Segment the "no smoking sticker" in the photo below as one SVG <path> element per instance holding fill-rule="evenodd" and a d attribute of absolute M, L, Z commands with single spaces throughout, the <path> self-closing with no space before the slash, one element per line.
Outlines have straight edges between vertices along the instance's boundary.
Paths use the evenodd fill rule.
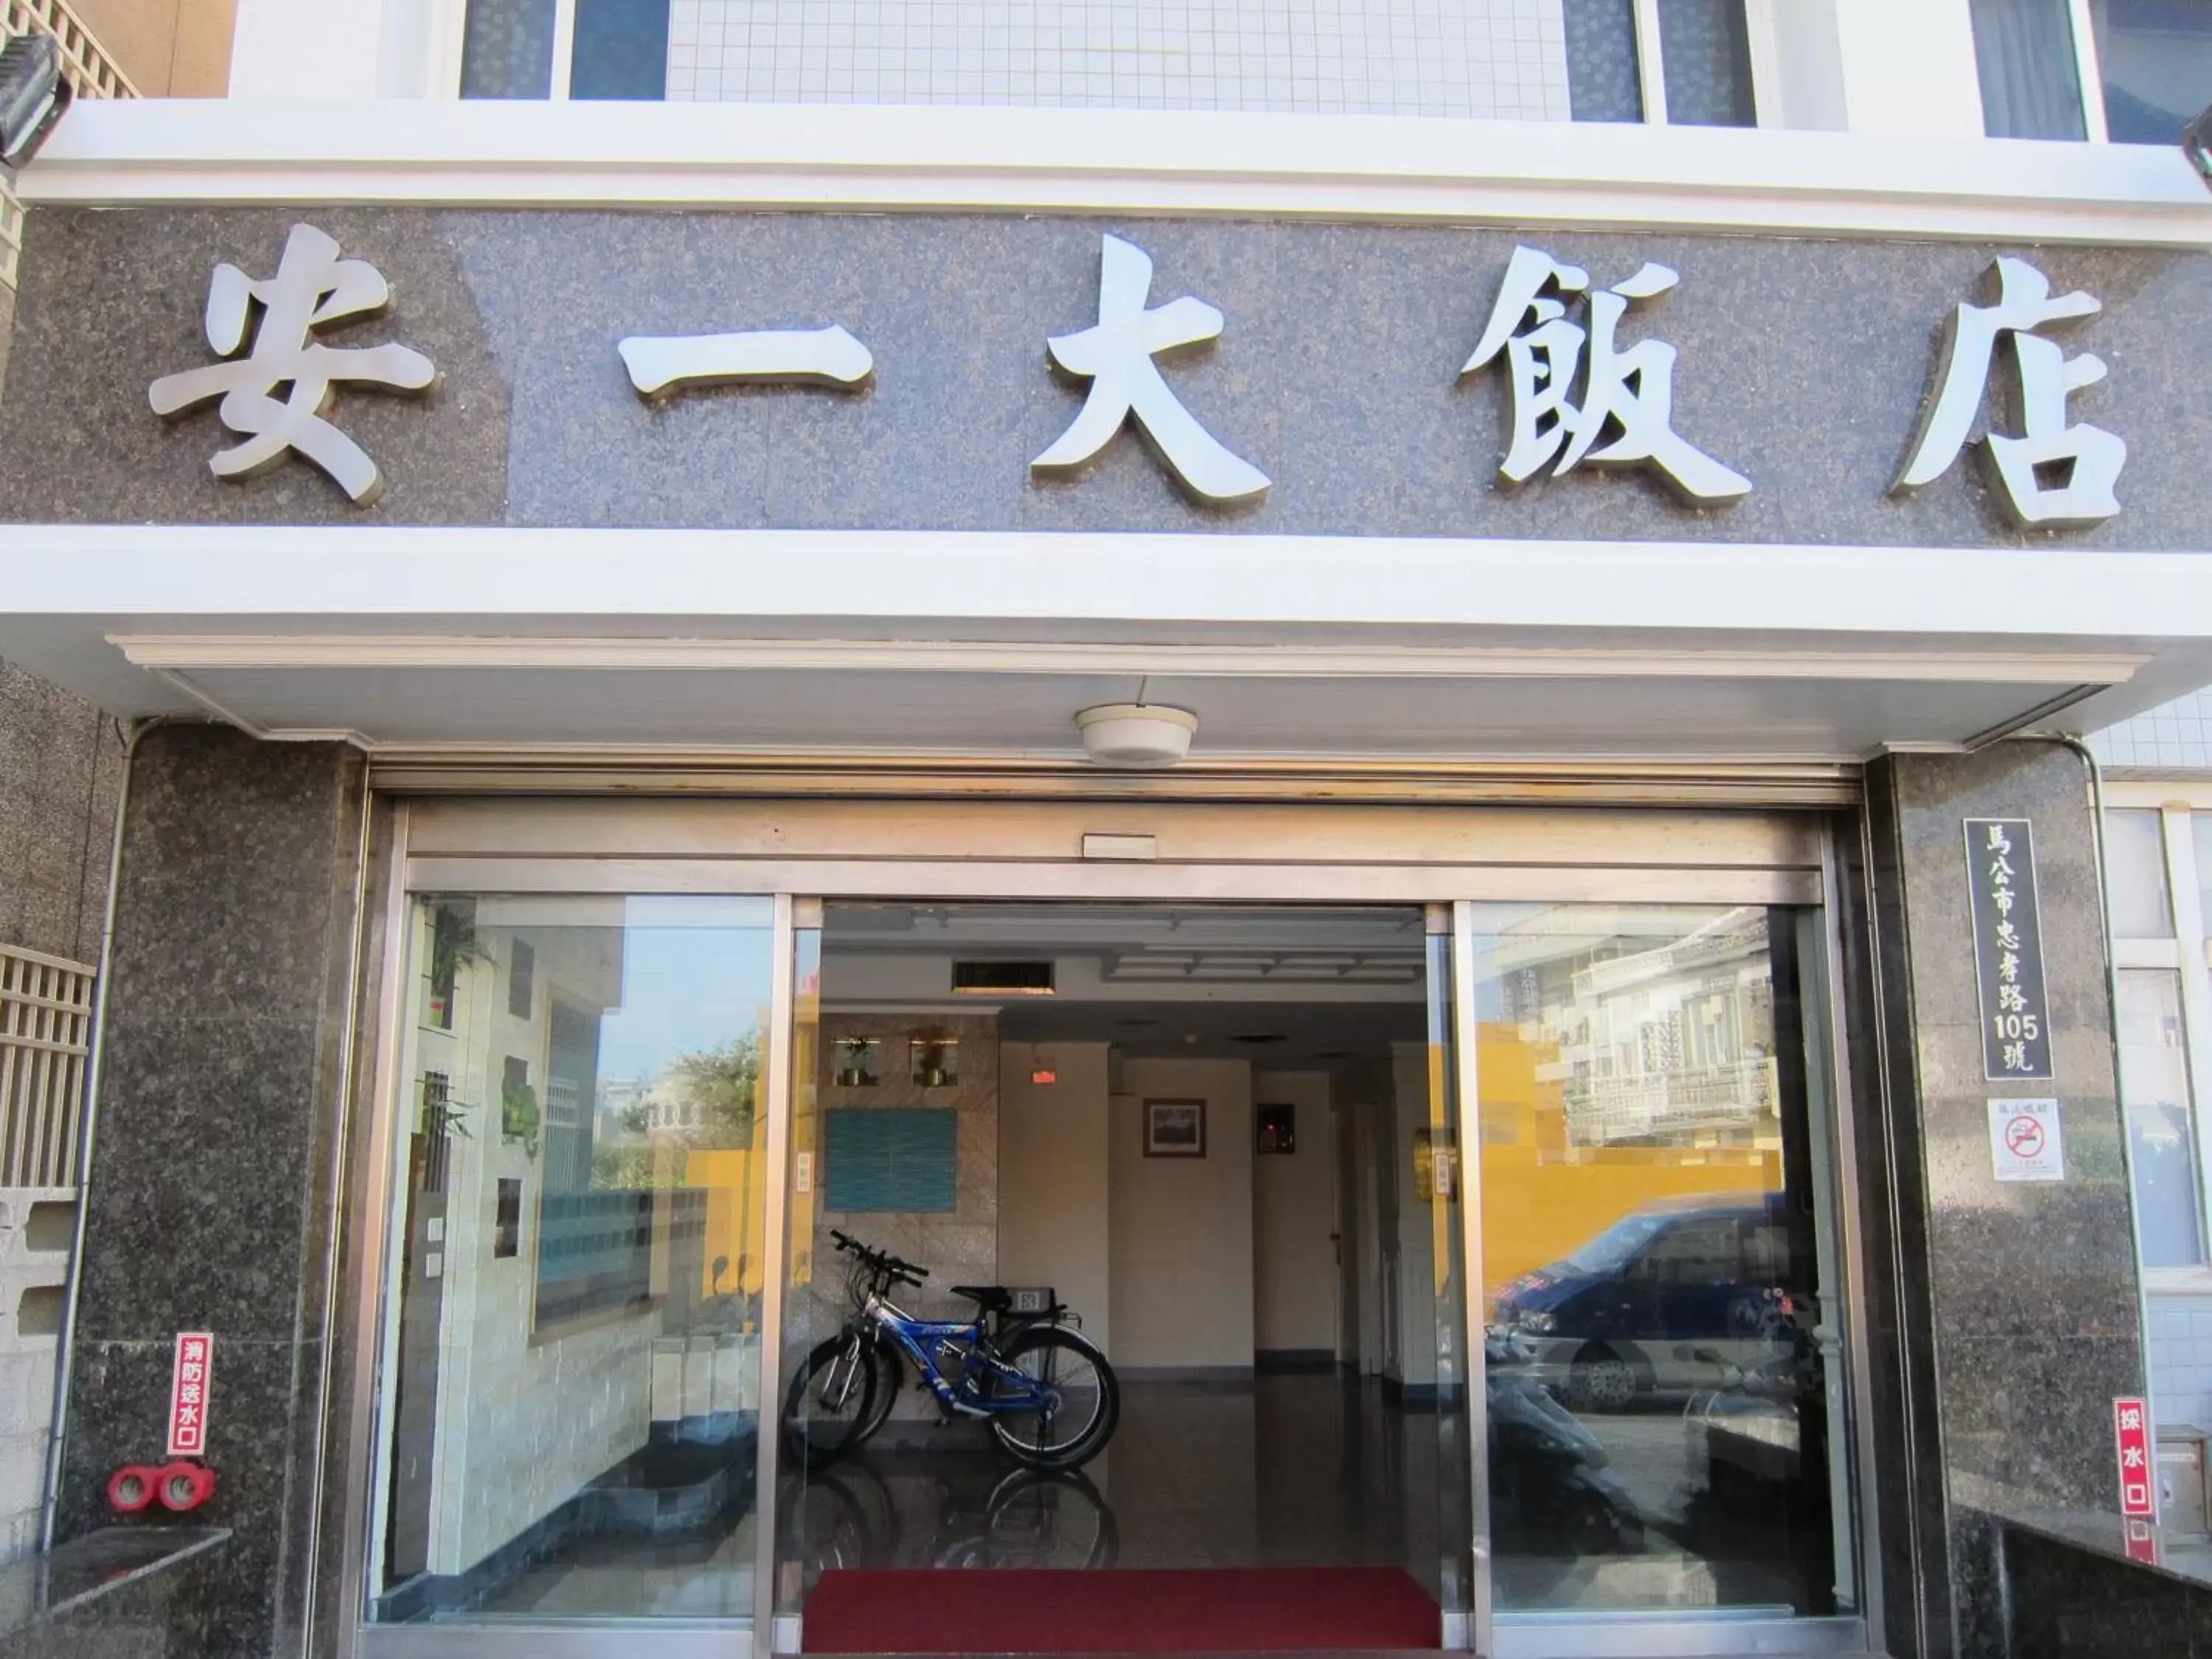
<path fill-rule="evenodd" d="M 1988 1100 L 1990 1134 L 1996 1180 L 2002 1182 L 2059 1182 L 2066 1178 L 2058 1100 L 2052 1098 L 2013 1098 Z"/>

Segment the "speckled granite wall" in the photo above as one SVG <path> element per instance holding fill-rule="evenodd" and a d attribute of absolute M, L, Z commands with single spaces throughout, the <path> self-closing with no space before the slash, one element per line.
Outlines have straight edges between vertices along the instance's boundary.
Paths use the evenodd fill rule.
<path fill-rule="evenodd" d="M 1681 272 L 1678 290 L 1634 316 L 1628 333 L 1677 345 L 1676 425 L 1686 438 L 1753 479 L 1758 492 L 1733 509 L 1699 514 L 1642 476 L 1579 474 L 1512 495 L 1494 488 L 1505 412 L 1495 372 L 1459 383 L 1516 237 L 1493 230 L 1197 221 L 343 210 L 80 212 L 47 208 L 36 216 L 24 262 L 15 392 L 0 409 L 0 520 L 209 522 L 399 522 L 1256 531 L 1959 545 L 2028 542 L 1993 512 L 1975 455 L 1911 501 L 1887 496 L 1933 371 L 1935 334 L 1998 250 L 1984 246 L 1543 231 L 1525 238 L 1609 283 L 1656 258 Z M 201 317 L 217 260 L 268 276 L 295 218 L 309 219 L 392 280 L 393 314 L 335 331 L 337 343 L 399 340 L 430 355 L 446 378 L 428 407 L 371 392 L 341 392 L 335 417 L 382 465 L 388 492 L 366 513 L 297 461 L 241 485 L 211 478 L 206 460 L 230 440 L 210 410 L 165 424 L 146 405 L 153 379 L 210 361 Z M 2212 257 L 2152 251 L 2031 250 L 2057 290 L 2086 287 L 2106 308 L 2068 338 L 2111 367 L 2074 408 L 2129 442 L 2119 520 L 2069 542 L 2130 549 L 2202 546 L 2212 416 L 2202 395 L 2212 343 L 2175 319 L 2212 313 Z M 1127 234 L 1155 257 L 1154 302 L 1194 294 L 1226 313 L 1218 349 L 1166 369 L 1172 388 L 1216 435 L 1275 481 L 1256 509 L 1223 514 L 1187 502 L 1133 434 L 1118 439 L 1091 477 L 1032 484 L 1027 465 L 1073 418 L 1082 396 L 1048 372 L 1044 339 L 1096 320 L 1102 230 Z M 878 381 L 869 392 L 728 389 L 641 404 L 615 350 L 623 335 L 819 325 L 847 325 L 874 351 Z"/>
<path fill-rule="evenodd" d="M 208 1459 L 221 1480 L 216 1498 L 196 1518 L 234 1529 L 204 1659 L 298 1651 L 315 1440 L 314 1391 L 329 1329 L 323 1304 L 330 1144 L 347 1010 L 363 759 L 343 745 L 260 744 L 227 728 L 179 725 L 149 733 L 137 759 L 121 879 L 117 942 L 61 1499 L 61 1536 L 75 1537 L 107 1522 L 103 1486 L 116 1465 L 161 1458 L 174 1333 L 201 1328 L 215 1334 Z"/>
<path fill-rule="evenodd" d="M 0 943 L 88 963 L 98 962 L 116 802 L 122 774 L 123 735 L 114 721 L 91 704 L 7 661 L 0 661 Z"/>
<path fill-rule="evenodd" d="M 1923 1572 L 1938 1587 L 1948 1556 L 1951 1607 L 1921 1609 L 1920 1651 L 1932 1656 L 2002 1654 L 2002 1583 L 1990 1516 L 2036 1508 L 2116 1510 L 2111 1401 L 2143 1389 L 2137 1286 L 2087 776 L 2081 759 L 2058 744 L 2015 740 L 1968 756 L 1896 755 L 1869 768 L 1869 807 L 1887 1053 L 1889 1168 L 1876 1161 L 1869 1247 L 1877 1292 L 1869 1316 L 1889 1411 L 1877 1452 L 1882 1512 L 1896 1546 L 1920 1525 Z M 1996 1085 L 1984 1080 L 1961 819 L 1969 816 L 2026 816 L 2034 823 L 2055 1079 L 2049 1085 Z M 2040 1092 L 2060 1097 L 2068 1179 L 2057 1184 L 1999 1184 L 1994 1177 L 1985 1106 L 1990 1097 Z M 1892 1578 L 1892 1637 L 1915 1616 Z"/>

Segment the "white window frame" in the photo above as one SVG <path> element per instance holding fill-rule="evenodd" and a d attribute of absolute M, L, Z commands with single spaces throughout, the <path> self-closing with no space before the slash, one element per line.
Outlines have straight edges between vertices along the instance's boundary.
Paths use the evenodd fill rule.
<path fill-rule="evenodd" d="M 2094 31 L 2091 0 L 2068 0 L 2086 140 L 2096 145 L 2111 143 L 2100 63 Z"/>
<path fill-rule="evenodd" d="M 2142 1274 L 2145 1293 L 2212 1295 L 2212 937 L 2206 927 L 2192 818 L 2212 812 L 2212 777 L 2201 781 L 2107 782 L 2105 790 L 2106 811 L 2151 810 L 2160 813 L 2163 863 L 2173 937 L 2157 939 L 2110 939 L 2114 969 L 2173 971 L 2179 981 L 2185 1055 L 2196 1133 L 2200 1230 L 2207 1246 L 2208 1263 L 2191 1267 L 2145 1267 Z"/>
<path fill-rule="evenodd" d="M 1778 126 L 1779 46 L 1772 0 L 1743 0 L 1752 76 L 1754 126 Z M 1668 125 L 1659 0 L 1632 0 L 1635 46 L 1644 125 Z M 460 98 L 468 0 L 434 0 L 433 38 L 436 57 L 430 82 L 441 97 Z M 574 55 L 576 0 L 555 0 L 550 102 L 570 100 Z M 2086 19 L 2087 0 L 2070 0 Z"/>
<path fill-rule="evenodd" d="M 438 96 L 458 100 L 461 95 L 468 0 L 434 0 L 433 38 L 437 56 L 433 69 L 432 84 Z M 553 49 L 548 100 L 558 103 L 570 100 L 574 56 L 576 0 L 554 0 Z"/>

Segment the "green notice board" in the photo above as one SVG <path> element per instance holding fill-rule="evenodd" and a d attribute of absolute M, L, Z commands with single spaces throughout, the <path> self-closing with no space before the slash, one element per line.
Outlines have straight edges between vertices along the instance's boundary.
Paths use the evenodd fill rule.
<path fill-rule="evenodd" d="M 954 1212 L 957 1206 L 958 1160 L 957 1111 L 939 1109 L 829 1109 L 824 1121 L 824 1206 L 832 1212 Z"/>

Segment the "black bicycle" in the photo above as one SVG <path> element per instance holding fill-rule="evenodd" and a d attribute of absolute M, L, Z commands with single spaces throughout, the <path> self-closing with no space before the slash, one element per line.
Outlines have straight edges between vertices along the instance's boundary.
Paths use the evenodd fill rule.
<path fill-rule="evenodd" d="M 919 1320 L 890 1300 L 896 1286 L 921 1286 L 928 1271 L 833 1231 L 837 1252 L 854 1258 L 847 1279 L 853 1312 L 837 1333 L 815 1346 L 792 1381 L 785 1399 L 782 1428 L 786 1445 L 811 1468 L 821 1468 L 854 1451 L 879 1429 L 890 1413 L 906 1363 L 914 1366 L 945 1419 L 985 1420 L 999 1444 L 1017 1461 L 1034 1469 L 1072 1469 L 1086 1462 L 1107 1444 L 1119 1420 L 1119 1386 L 1105 1355 L 1079 1331 L 1079 1319 L 1058 1301 L 1038 1313 L 1016 1313 L 1012 1293 L 1002 1286 L 951 1286 L 952 1292 L 978 1305 L 972 1321 Z"/>

